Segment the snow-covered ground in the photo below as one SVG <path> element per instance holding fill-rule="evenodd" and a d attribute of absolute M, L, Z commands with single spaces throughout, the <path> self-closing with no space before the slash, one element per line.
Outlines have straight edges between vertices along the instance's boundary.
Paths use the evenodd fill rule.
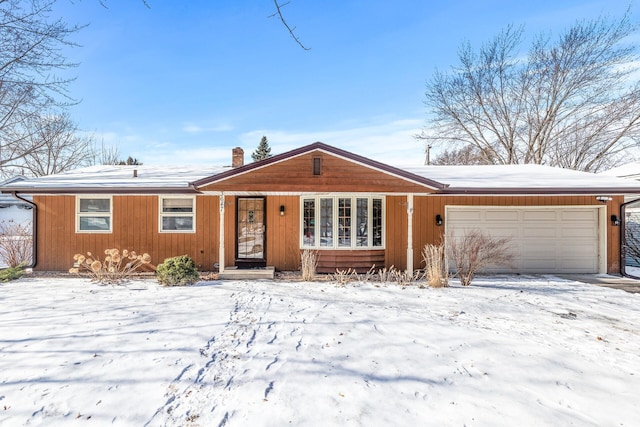
<path fill-rule="evenodd" d="M 0 425 L 176 426 L 347 425 L 379 426 L 398 425 L 434 425 L 461 426 L 528 425 L 631 426 L 640 424 L 640 295 L 548 277 L 477 278 L 472 286 L 437 289 L 401 288 L 395 285 L 353 284 L 341 288 L 329 283 L 213 281 L 182 288 L 160 288 L 152 281 L 136 281 L 121 287 L 99 286 L 82 279 L 26 278 L 0 286 Z"/>

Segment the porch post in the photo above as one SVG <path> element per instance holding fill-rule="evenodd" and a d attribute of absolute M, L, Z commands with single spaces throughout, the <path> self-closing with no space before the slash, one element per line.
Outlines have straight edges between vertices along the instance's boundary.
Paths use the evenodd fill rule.
<path fill-rule="evenodd" d="M 407 215 L 408 219 L 407 221 L 408 227 L 407 234 L 407 272 L 412 273 L 414 269 L 413 262 L 413 222 L 414 200 L 414 194 L 407 194 Z"/>
<path fill-rule="evenodd" d="M 224 272 L 225 266 L 225 238 L 224 240 L 225 232 L 225 198 L 224 193 L 221 193 L 219 199 L 220 206 L 219 229 L 219 271 L 220 273 Z"/>

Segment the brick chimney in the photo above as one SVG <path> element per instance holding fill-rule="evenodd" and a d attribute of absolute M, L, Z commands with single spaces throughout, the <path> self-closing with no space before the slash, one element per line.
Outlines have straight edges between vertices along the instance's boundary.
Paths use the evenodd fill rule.
<path fill-rule="evenodd" d="M 232 149 L 232 167 L 239 167 L 244 165 L 244 152 L 242 148 L 238 147 Z"/>

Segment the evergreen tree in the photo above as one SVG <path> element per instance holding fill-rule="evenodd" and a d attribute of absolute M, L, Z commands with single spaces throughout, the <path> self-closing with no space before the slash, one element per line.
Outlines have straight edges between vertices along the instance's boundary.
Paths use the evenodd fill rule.
<path fill-rule="evenodd" d="M 116 164 L 121 165 L 142 165 L 142 163 L 137 160 L 139 159 L 135 158 L 132 158 L 130 155 L 125 162 L 125 160 L 121 160 Z"/>
<path fill-rule="evenodd" d="M 256 150 L 252 154 L 252 158 L 254 162 L 257 161 L 266 159 L 272 157 L 271 153 L 271 149 L 266 136 L 263 136 Z"/>

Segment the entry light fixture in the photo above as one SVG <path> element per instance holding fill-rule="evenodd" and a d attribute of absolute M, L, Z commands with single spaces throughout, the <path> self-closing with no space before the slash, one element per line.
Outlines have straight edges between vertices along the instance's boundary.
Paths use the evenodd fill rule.
<path fill-rule="evenodd" d="M 602 203 L 607 203 L 607 202 L 612 200 L 612 198 L 608 196 L 596 196 L 596 200 Z"/>
<path fill-rule="evenodd" d="M 280 216 L 284 216 L 285 214 L 285 207 L 284 205 L 280 205 L 279 212 L 280 212 Z"/>
<path fill-rule="evenodd" d="M 613 226 L 619 226 L 621 222 L 618 216 L 614 214 L 612 214 L 610 218 Z"/>
<path fill-rule="evenodd" d="M 439 214 L 437 214 L 435 218 L 435 222 L 437 226 L 442 226 L 443 222 L 443 219 L 441 215 Z"/>

